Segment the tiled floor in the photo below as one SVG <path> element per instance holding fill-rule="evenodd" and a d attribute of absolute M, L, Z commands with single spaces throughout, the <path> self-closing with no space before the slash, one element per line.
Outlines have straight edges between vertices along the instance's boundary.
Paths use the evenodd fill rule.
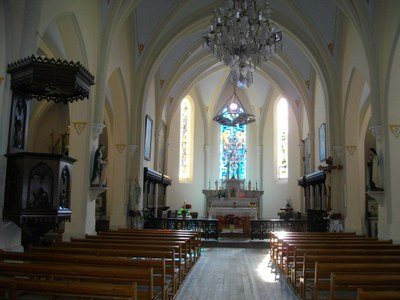
<path fill-rule="evenodd" d="M 293 291 L 289 285 L 271 266 L 267 248 L 259 248 L 208 247 L 204 249 L 202 256 L 187 277 L 176 295 L 175 300 L 245 300 L 249 299 L 254 300 L 298 300 L 299 298 Z"/>

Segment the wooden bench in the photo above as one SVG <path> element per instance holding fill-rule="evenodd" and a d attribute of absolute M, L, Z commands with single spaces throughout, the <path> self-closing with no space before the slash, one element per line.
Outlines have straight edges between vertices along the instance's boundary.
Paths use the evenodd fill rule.
<path fill-rule="evenodd" d="M 73 281 L 56 281 L 20 278 L 16 278 L 0 276 L 0 290 L 6 293 L 9 300 L 18 300 L 18 293 L 30 293 L 51 296 L 65 296 L 94 299 L 92 298 L 111 299 L 137 300 L 137 284 L 133 283 L 129 285 L 114 284 L 106 283 L 83 282 Z"/>
<path fill-rule="evenodd" d="M 277 266 L 286 277 L 289 277 L 291 266 L 294 260 L 294 254 L 295 248 L 332 249 L 400 249 L 400 245 L 392 244 L 392 240 L 366 241 L 359 240 L 351 241 L 342 241 L 338 240 L 330 241 L 329 240 L 324 242 L 315 242 L 311 243 L 299 242 L 300 243 L 293 242 L 287 243 L 284 249 L 279 253 L 277 258 L 278 262 Z"/>
<path fill-rule="evenodd" d="M 313 296 L 312 299 L 320 299 L 319 292 L 325 290 L 329 290 L 331 279 L 331 274 L 340 272 L 341 273 L 355 274 L 372 273 L 384 272 L 387 274 L 391 273 L 396 274 L 396 273 L 400 274 L 400 263 L 332 263 L 318 262 L 315 263 L 314 280 L 311 292 Z"/>
<path fill-rule="evenodd" d="M 357 290 L 358 288 L 371 289 L 393 289 L 400 290 L 400 272 L 396 274 L 391 274 L 387 272 L 382 273 L 364 273 L 360 274 L 340 273 L 332 273 L 330 280 L 330 290 L 329 299 L 333 300 L 340 299 L 344 299 L 340 296 L 340 292 L 345 291 Z M 356 296 L 349 298 L 347 294 L 346 300 L 351 299 L 356 299 Z M 380 300 L 384 298 L 381 296 Z"/>
<path fill-rule="evenodd" d="M 281 239 L 275 242 L 271 249 L 271 253 L 272 261 L 279 267 L 281 262 L 280 258 L 292 250 L 289 245 L 299 244 L 315 244 L 336 243 L 340 242 L 351 243 L 355 243 L 359 240 L 359 243 L 377 243 L 392 244 L 392 240 L 380 240 L 368 238 L 364 236 L 357 236 L 353 235 L 353 236 L 348 235 L 343 237 L 330 236 L 326 238 L 321 237 L 309 239 L 307 238 Z"/>
<path fill-rule="evenodd" d="M 153 277 L 153 269 L 149 268 L 137 268 L 115 267 L 82 266 L 71 264 L 67 266 L 53 263 L 43 262 L 37 262 L 33 263 L 29 262 L 0 262 L 0 272 L 1 276 L 21 278 L 49 280 L 58 280 L 79 281 L 101 283 L 107 283 L 131 285 L 135 282 L 137 283 L 137 295 L 139 299 L 146 299 L 150 300 L 154 298 Z"/>
<path fill-rule="evenodd" d="M 303 298 L 305 297 L 305 287 L 309 281 L 313 280 L 314 276 L 315 266 L 316 262 L 323 263 L 327 262 L 328 263 L 400 263 L 400 255 L 396 256 L 390 255 L 383 255 L 379 253 L 371 253 L 371 255 L 357 255 L 356 253 L 352 255 L 328 255 L 330 254 L 322 255 L 308 255 L 306 252 L 303 256 L 303 261 L 301 265 L 302 270 L 299 272 L 299 264 L 297 264 L 293 267 L 291 275 L 291 283 L 295 290 L 299 291 L 300 296 Z"/>
<path fill-rule="evenodd" d="M 400 298 L 400 291 L 388 290 L 366 290 L 358 287 L 357 292 L 357 300 L 399 300 Z"/>
<path fill-rule="evenodd" d="M 29 247 L 29 252 L 34 252 L 47 253 L 51 255 L 55 253 L 87 255 L 100 256 L 123 257 L 131 259 L 143 260 L 146 259 L 164 259 L 166 266 L 166 276 L 171 278 L 172 282 L 172 286 L 173 294 L 175 294 L 177 290 L 178 286 L 181 282 L 179 281 L 180 275 L 180 270 L 176 267 L 175 260 L 175 252 L 173 249 L 170 251 L 156 251 L 141 249 L 143 250 L 133 250 L 92 248 L 86 248 L 50 247 L 42 247 L 37 246 L 33 247 Z"/>
<path fill-rule="evenodd" d="M 128 242 L 129 241 L 135 242 L 137 244 L 180 244 L 182 248 L 182 253 L 185 253 L 187 256 L 186 262 L 188 263 L 187 267 L 193 266 L 197 259 L 199 250 L 194 246 L 194 241 L 187 237 L 159 236 L 140 236 L 132 235 L 128 233 L 122 234 L 110 234 L 90 235 L 86 235 L 86 240 L 115 240 Z M 76 240 L 76 238 L 72 238 L 71 241 Z"/>
<path fill-rule="evenodd" d="M 60 264 L 64 265 L 74 264 L 82 266 L 88 265 L 106 267 L 143 268 L 149 268 L 153 269 L 153 281 L 154 295 L 161 294 L 163 299 L 168 299 L 168 295 L 173 293 L 172 290 L 172 281 L 168 281 L 166 277 L 166 268 L 164 259 L 156 259 L 136 260 L 120 257 L 98 256 L 84 255 L 64 254 L 52 253 L 54 254 L 35 252 L 23 252 L 1 251 L 0 249 L 0 261 L 29 262 L 43 262 Z"/>
<path fill-rule="evenodd" d="M 172 241 L 144 240 L 134 240 L 126 239 L 128 240 L 102 239 L 90 239 L 79 240 L 71 238 L 71 242 L 61 242 L 55 243 L 55 246 L 87 248 L 94 248 L 101 247 L 105 249 L 139 250 L 160 251 L 166 251 L 175 250 L 175 264 L 179 272 L 179 281 L 182 282 L 192 266 L 190 263 L 190 257 L 185 246 L 185 242 L 181 241 Z"/>
<path fill-rule="evenodd" d="M 147 232 L 113 231 L 107 231 L 109 232 L 100 233 L 97 235 L 86 235 L 86 238 L 91 239 L 101 239 L 105 238 L 114 239 L 144 240 L 171 241 L 178 241 L 185 242 L 184 249 L 188 254 L 193 265 L 200 255 L 201 249 L 201 240 L 199 243 L 198 236 L 191 234 L 189 235 L 185 233 L 165 234 L 161 232 Z"/>
<path fill-rule="evenodd" d="M 168 236 L 189 238 L 189 244 L 193 252 L 195 262 L 200 257 L 201 253 L 201 232 L 190 231 L 186 230 L 179 230 L 157 229 L 152 230 L 150 229 L 120 229 L 116 231 L 119 234 L 123 233 L 129 235 L 151 237 L 163 237 Z M 112 231 L 107 234 L 112 235 L 116 232 Z"/>
<path fill-rule="evenodd" d="M 96 245 L 103 245 L 109 247 L 113 246 L 117 247 L 121 246 L 122 247 L 134 247 L 139 249 L 142 248 L 152 250 L 165 250 L 171 248 L 175 249 L 178 266 L 182 268 L 182 275 L 183 277 L 189 272 L 190 268 L 194 266 L 195 261 L 193 257 L 189 247 L 185 241 L 182 241 L 150 239 L 143 238 L 143 239 L 124 238 L 120 237 L 118 239 L 114 238 L 99 236 L 100 237 L 76 238 L 71 238 L 70 242 L 54 242 L 53 245 L 56 246 L 63 246 L 70 247 L 77 245 L 84 247 L 96 247 Z"/>
<path fill-rule="evenodd" d="M 189 270 L 188 264 L 188 260 L 187 256 L 183 253 L 181 245 L 173 243 L 165 245 L 165 244 L 150 243 L 145 245 L 141 244 L 135 244 L 128 242 L 117 243 L 104 240 L 82 241 L 77 242 L 73 241 L 69 242 L 55 242 L 53 247 L 62 248 L 80 248 L 97 249 L 112 250 L 114 249 L 138 251 L 170 251 L 174 250 L 175 256 L 175 265 L 178 270 L 179 278 L 178 276 L 179 282 L 183 282 L 184 278 Z"/>

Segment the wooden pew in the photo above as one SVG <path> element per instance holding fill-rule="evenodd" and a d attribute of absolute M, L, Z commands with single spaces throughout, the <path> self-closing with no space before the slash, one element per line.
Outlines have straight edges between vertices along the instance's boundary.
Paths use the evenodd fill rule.
<path fill-rule="evenodd" d="M 278 255 L 278 262 L 277 266 L 286 277 L 289 277 L 291 265 L 294 260 L 294 254 L 295 248 L 324 249 L 400 249 L 400 245 L 392 244 L 392 240 L 380 240 L 376 241 L 360 240 L 351 241 L 335 240 L 332 241 L 328 240 L 327 241 L 311 242 L 310 243 L 302 241 L 298 243 L 294 242 L 290 242 L 286 244 L 284 248 Z"/>
<path fill-rule="evenodd" d="M 76 241 L 72 237 L 71 242 L 55 242 L 52 247 L 63 248 L 61 247 L 70 248 L 82 248 L 112 250 L 114 249 L 138 251 L 169 251 L 174 250 L 175 256 L 175 265 L 178 270 L 179 278 L 178 276 L 179 282 L 182 282 L 187 273 L 189 268 L 188 265 L 187 257 L 183 251 L 181 245 L 173 243 L 159 244 L 154 241 L 150 243 L 142 244 L 135 244 L 128 242 L 115 243 L 114 241 L 100 240 L 86 240 Z"/>
<path fill-rule="evenodd" d="M 366 290 L 358 287 L 357 292 L 357 300 L 396 300 L 400 299 L 400 291 L 388 290 Z"/>
<path fill-rule="evenodd" d="M 47 280 L 57 280 L 78 281 L 101 283 L 123 284 L 131 286 L 135 281 L 137 284 L 137 295 L 139 299 L 145 299 L 152 300 L 154 296 L 153 281 L 153 270 L 150 268 L 137 268 L 115 267 L 81 266 L 70 264 L 68 266 L 45 262 L 37 262 L 33 263 L 27 262 L 0 262 L 0 272 L 1 276 L 21 278 L 27 278 Z"/>
<path fill-rule="evenodd" d="M 139 236 L 145 236 L 147 237 L 152 236 L 165 237 L 163 236 L 184 237 L 189 237 L 189 243 L 193 250 L 195 255 L 194 254 L 195 261 L 199 258 L 201 254 L 201 232 L 192 231 L 186 230 L 181 230 L 159 229 L 138 229 L 124 228 L 120 228 L 117 230 L 113 230 L 106 233 L 103 235 L 112 235 L 121 234 L 121 233 L 130 235 Z"/>
<path fill-rule="evenodd" d="M 297 285 L 295 285 L 298 277 L 299 285 L 299 293 L 301 298 L 304 299 L 306 295 L 306 288 L 309 284 L 313 285 L 315 274 L 315 267 L 316 263 L 335 263 L 339 264 L 348 263 L 381 263 L 385 264 L 392 263 L 400 264 L 400 255 L 395 256 L 391 255 L 383 255 L 379 252 L 375 252 L 371 251 L 368 256 L 361 252 L 353 251 L 351 255 L 310 255 L 304 254 L 304 263 L 302 267 L 302 272 L 295 277 L 291 283 L 297 291 Z"/>
<path fill-rule="evenodd" d="M 194 265 L 194 264 L 197 259 L 197 252 L 201 251 L 194 246 L 195 242 L 188 237 L 160 236 L 147 236 L 131 234 L 127 233 L 117 234 L 111 234 L 110 235 L 108 231 L 107 234 L 91 235 L 86 235 L 85 238 L 90 240 L 95 239 L 99 239 L 101 240 L 106 239 L 110 239 L 130 241 L 134 241 L 138 244 L 152 244 L 156 243 L 163 244 L 173 244 L 174 242 L 182 245 L 182 253 L 186 253 L 188 258 L 186 261 L 190 263 L 190 266 Z"/>
<path fill-rule="evenodd" d="M 357 290 L 357 288 L 372 289 L 391 289 L 400 290 L 400 272 L 396 274 L 390 274 L 387 272 L 382 273 L 364 273 L 360 274 L 340 273 L 332 273 L 330 280 L 330 292 L 329 299 L 333 300 L 340 299 L 344 299 L 339 296 L 341 291 Z M 356 296 L 352 298 L 346 297 L 346 300 L 351 299 L 356 299 Z M 381 296 L 380 300 L 384 299 Z"/>
<path fill-rule="evenodd" d="M 43 247 L 36 246 L 32 247 L 29 247 L 28 252 L 34 252 L 47 253 L 52 256 L 54 253 L 85 255 L 101 256 L 122 257 L 141 260 L 144 259 L 164 259 L 166 264 L 166 275 L 170 277 L 172 281 L 172 286 L 173 294 L 175 294 L 180 283 L 179 279 L 180 275 L 180 270 L 176 267 L 175 260 L 175 252 L 173 249 L 170 251 L 156 251 L 141 249 L 143 250 L 128 250 L 118 249 L 86 248 L 50 247 Z"/>
<path fill-rule="evenodd" d="M 3 290 L 7 294 L 9 300 L 18 300 L 18 293 L 30 293 L 51 296 L 67 296 L 72 297 L 87 298 L 91 299 L 96 298 L 106 299 L 137 300 L 137 283 L 132 283 L 131 285 L 127 285 L 104 283 L 69 281 L 55 281 L 20 278 L 16 278 L 0 276 L 0 290 Z"/>
<path fill-rule="evenodd" d="M 297 290 L 302 298 L 305 298 L 305 288 L 309 282 L 314 279 L 315 266 L 316 262 L 323 263 L 395 263 L 400 264 L 400 255 L 383 255 L 379 252 L 371 252 L 370 255 L 360 255 L 354 252 L 353 255 L 331 255 L 328 253 L 324 255 L 323 254 L 317 255 L 308 255 L 306 252 L 303 256 L 302 270 L 300 273 L 297 268 L 300 267 L 296 264 L 292 270 L 291 277 L 292 275 L 291 283 L 293 287 Z M 299 282 L 299 286 L 297 286 L 297 282 Z"/>
<path fill-rule="evenodd" d="M 271 255 L 273 263 L 278 264 L 279 262 L 279 257 L 282 253 L 286 251 L 288 243 L 302 243 L 300 242 L 309 243 L 322 243 L 326 241 L 334 242 L 335 241 L 352 241 L 373 242 L 378 240 L 374 238 L 368 238 L 362 235 L 347 235 L 339 236 L 331 234 L 326 236 L 320 235 L 314 235 L 310 237 L 305 236 L 297 237 L 299 236 L 293 237 L 288 237 L 277 239 L 272 243 L 271 248 Z M 391 240 L 387 240 L 383 243 L 391 243 Z"/>
<path fill-rule="evenodd" d="M 147 240 L 178 241 L 185 242 L 184 248 L 190 257 L 190 261 L 191 261 L 193 265 L 200 255 L 201 249 L 201 242 L 199 243 L 197 235 L 191 234 L 190 235 L 183 233 L 173 233 L 165 234 L 161 232 L 146 232 L 138 231 L 140 232 L 120 231 L 107 231 L 109 232 L 100 233 L 97 235 L 86 235 L 86 238 L 91 239 L 105 238 L 106 237 L 110 239 L 118 239 L 141 240 Z"/>
<path fill-rule="evenodd" d="M 177 258 L 178 265 L 182 270 L 182 276 L 184 277 L 189 271 L 191 267 L 193 267 L 195 261 L 192 256 L 192 253 L 186 241 L 176 240 L 164 240 L 149 238 L 151 239 L 143 238 L 127 238 L 119 237 L 118 239 L 114 237 L 92 236 L 87 236 L 87 238 L 71 238 L 70 241 L 71 241 L 69 245 L 65 245 L 66 242 L 54 242 L 53 245 L 56 246 L 72 246 L 75 244 L 80 243 L 80 246 L 85 246 L 86 248 L 86 244 L 93 244 L 91 245 L 87 245 L 87 247 L 95 247 L 94 244 L 101 244 L 106 246 L 109 248 L 113 243 L 117 248 L 119 243 L 122 247 L 129 246 L 138 248 L 143 248 L 151 250 L 164 250 L 168 248 L 174 248 Z"/>
<path fill-rule="evenodd" d="M 320 291 L 329 289 L 331 280 L 331 273 L 342 273 L 355 274 L 360 275 L 366 273 L 377 273 L 379 272 L 389 274 L 400 274 L 400 263 L 332 263 L 318 262 L 318 260 L 315 264 L 314 279 L 312 290 L 313 299 L 320 299 Z"/>
<path fill-rule="evenodd" d="M 161 294 L 163 299 L 168 299 L 168 294 L 172 294 L 172 281 L 168 281 L 166 277 L 166 268 L 164 259 L 157 259 L 135 260 L 127 258 L 119 257 L 98 256 L 86 255 L 62 254 L 55 253 L 53 254 L 37 252 L 20 252 L 4 251 L 0 250 L 0 261 L 29 262 L 41 262 L 54 263 L 60 265 L 68 265 L 72 264 L 82 266 L 118 267 L 131 268 L 149 268 L 153 269 L 153 281 L 154 295 Z"/>

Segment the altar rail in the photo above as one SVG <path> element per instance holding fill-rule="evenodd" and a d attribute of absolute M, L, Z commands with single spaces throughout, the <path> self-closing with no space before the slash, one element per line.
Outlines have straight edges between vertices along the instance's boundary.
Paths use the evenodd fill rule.
<path fill-rule="evenodd" d="M 269 239 L 269 233 L 277 231 L 306 232 L 324 232 L 328 231 L 329 225 L 329 220 L 318 220 L 296 219 L 292 220 L 276 219 L 262 219 L 260 220 L 251 220 L 251 239 L 258 239 L 260 240 Z M 157 228 L 179 230 L 189 230 L 201 232 L 203 239 L 214 239 L 218 240 L 219 236 L 218 229 L 218 219 L 185 219 L 185 220 L 177 218 L 159 218 L 156 220 Z"/>

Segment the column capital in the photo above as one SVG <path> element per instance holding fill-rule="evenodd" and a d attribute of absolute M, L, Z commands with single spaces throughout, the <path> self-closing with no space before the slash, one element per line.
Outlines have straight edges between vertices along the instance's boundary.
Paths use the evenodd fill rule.
<path fill-rule="evenodd" d="M 102 123 L 93 123 L 92 126 L 92 132 L 94 139 L 98 139 L 100 134 L 104 133 L 103 132 L 104 127 L 105 129 L 105 125 Z"/>
<path fill-rule="evenodd" d="M 382 125 L 373 125 L 375 126 L 370 126 L 369 128 L 376 139 L 377 141 L 381 141 L 382 135 Z"/>

